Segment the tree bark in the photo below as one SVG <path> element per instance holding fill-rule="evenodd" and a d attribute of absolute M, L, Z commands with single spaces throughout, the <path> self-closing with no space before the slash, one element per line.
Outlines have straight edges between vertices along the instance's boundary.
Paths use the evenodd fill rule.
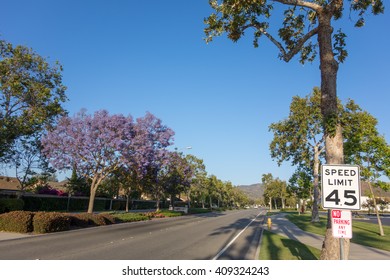
<path fill-rule="evenodd" d="M 156 212 L 159 212 L 160 210 L 160 199 L 159 195 L 156 199 Z"/>
<path fill-rule="evenodd" d="M 327 164 L 344 164 L 343 145 L 342 128 L 338 120 L 337 89 L 337 80 L 338 64 L 334 57 L 332 39 L 333 28 L 331 27 L 332 11 L 323 10 L 318 16 L 319 23 L 318 38 L 320 57 L 321 85 L 321 109 L 324 121 L 325 147 Z M 340 243 L 338 239 L 334 238 L 332 234 L 330 209 L 328 211 L 328 220 L 326 233 L 321 253 L 321 260 L 336 260 L 340 259 Z M 349 258 L 349 239 L 345 239 L 344 245 L 345 259 Z"/>
<path fill-rule="evenodd" d="M 93 212 L 94 205 L 94 201 L 96 194 L 96 188 L 92 185 L 91 185 L 89 202 L 88 209 L 87 213 L 88 213 L 92 214 Z"/>
<path fill-rule="evenodd" d="M 126 201 L 125 212 L 128 213 L 129 212 L 129 208 L 130 196 L 130 192 L 128 192 L 126 196 Z"/>
<path fill-rule="evenodd" d="M 380 236 L 385 236 L 382 224 L 379 213 L 376 202 L 375 195 L 373 191 L 373 190 L 372 186 L 370 182 L 368 182 L 371 194 L 373 198 L 373 202 L 374 208 L 376 215 L 378 223 L 379 228 L 379 232 Z"/>

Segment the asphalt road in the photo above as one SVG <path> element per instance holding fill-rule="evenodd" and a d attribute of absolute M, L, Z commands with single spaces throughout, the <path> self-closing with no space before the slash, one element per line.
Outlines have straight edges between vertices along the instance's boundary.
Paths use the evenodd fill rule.
<path fill-rule="evenodd" d="M 232 211 L 194 215 L 165 219 L 156 219 L 151 221 L 114 225 L 35 236 L 16 240 L 0 241 L 0 259 L 7 260 L 29 260 L 33 259 L 50 260 L 129 260 L 133 259 L 140 260 L 185 260 L 226 259 L 241 260 L 254 259 L 260 236 L 260 225 L 263 221 L 264 213 L 259 209 L 247 209 L 249 210 Z"/>

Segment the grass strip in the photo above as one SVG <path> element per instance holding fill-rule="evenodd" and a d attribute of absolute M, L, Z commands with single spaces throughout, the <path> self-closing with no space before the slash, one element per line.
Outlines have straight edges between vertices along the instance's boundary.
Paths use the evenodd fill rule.
<path fill-rule="evenodd" d="M 299 242 L 277 234 L 271 232 L 267 230 L 264 230 L 262 240 L 259 259 L 262 260 L 318 260 L 320 256 L 321 251 L 313 247 L 303 244 Z"/>
<path fill-rule="evenodd" d="M 390 226 L 383 226 L 385 236 L 379 236 L 379 226 L 376 224 L 360 221 L 353 220 L 352 225 L 353 239 L 352 237 L 351 242 L 358 244 L 388 251 L 390 251 Z M 309 214 L 300 215 L 294 214 L 290 214 L 286 215 L 287 220 L 288 219 L 300 228 L 305 231 L 321 235 L 325 235 L 327 221 L 327 217 L 320 217 L 320 222 L 316 223 L 311 223 L 311 215 Z"/>

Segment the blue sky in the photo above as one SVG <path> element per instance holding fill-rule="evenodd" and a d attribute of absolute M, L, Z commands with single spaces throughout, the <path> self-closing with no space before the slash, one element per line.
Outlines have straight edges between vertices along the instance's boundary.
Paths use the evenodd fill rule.
<path fill-rule="evenodd" d="M 208 173 L 235 184 L 250 184 L 259 182 L 262 174 L 269 172 L 287 181 L 293 170 L 287 162 L 280 167 L 270 157 L 269 146 L 272 136 L 268 130 L 268 126 L 287 117 L 292 96 L 309 94 L 314 86 L 320 86 L 320 75 L 318 61 L 303 66 L 295 60 L 288 63 L 279 61 L 277 49 L 266 40 L 261 40 L 259 48 L 253 49 L 251 33 L 237 43 L 233 43 L 224 37 L 216 38 L 210 45 L 204 42 L 203 19 L 211 13 L 207 0 L 157 0 L 145 1 L 61 0 L 55 1 L 1 0 L 2 14 L 0 21 L 0 37 L 12 43 L 26 45 L 51 61 L 59 61 L 64 67 L 63 76 L 69 100 L 64 106 L 72 115 L 84 107 L 90 112 L 105 108 L 111 113 L 120 113 L 137 117 L 144 115 L 147 110 L 154 114 L 175 131 L 175 146 L 179 149 L 192 145 L 192 150 L 184 150 L 204 160 Z M 347 34 L 348 59 L 340 68 L 338 78 L 338 96 L 344 102 L 350 97 L 379 120 L 379 130 L 390 142 L 390 72 L 389 68 L 390 18 L 389 14 L 368 17 L 365 28 L 355 29 L 346 10 L 346 18 L 339 23 Z"/>

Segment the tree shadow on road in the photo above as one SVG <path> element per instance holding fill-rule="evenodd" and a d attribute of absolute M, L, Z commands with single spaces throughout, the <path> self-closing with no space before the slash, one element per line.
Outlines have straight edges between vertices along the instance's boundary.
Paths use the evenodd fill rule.
<path fill-rule="evenodd" d="M 263 239 L 262 243 L 260 259 L 267 260 L 318 260 L 318 256 L 313 253 L 312 249 L 305 245 L 299 242 L 280 235 L 275 234 L 265 230 L 263 233 Z"/>

